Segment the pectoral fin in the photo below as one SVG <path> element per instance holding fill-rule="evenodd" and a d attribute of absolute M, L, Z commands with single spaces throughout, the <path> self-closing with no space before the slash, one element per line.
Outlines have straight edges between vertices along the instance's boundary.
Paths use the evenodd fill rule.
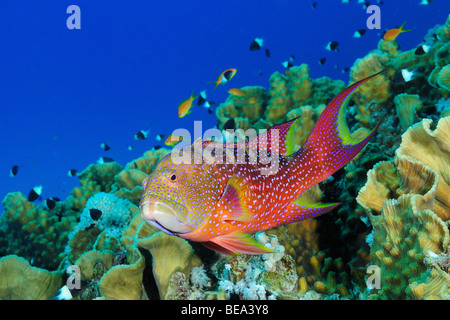
<path fill-rule="evenodd" d="M 244 184 L 241 179 L 236 177 L 230 178 L 222 196 L 219 202 L 217 207 L 216 212 L 221 212 L 221 219 L 225 221 L 231 221 L 233 220 L 241 222 L 246 222 L 251 221 L 252 217 L 252 212 L 248 208 L 243 200 L 245 196 L 246 188 Z"/>

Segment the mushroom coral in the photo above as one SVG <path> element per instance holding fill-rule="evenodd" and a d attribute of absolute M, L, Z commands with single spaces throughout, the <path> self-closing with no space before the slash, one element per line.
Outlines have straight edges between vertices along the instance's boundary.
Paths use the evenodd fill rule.
<path fill-rule="evenodd" d="M 437 82 L 440 87 L 441 88 L 446 91 L 449 92 L 450 92 L 450 64 L 448 64 L 442 68 L 439 72 L 438 74 L 438 78 Z"/>
<path fill-rule="evenodd" d="M 164 300 L 166 298 L 167 290 L 169 283 L 169 279 L 171 275 L 178 271 L 184 273 L 187 278 L 188 278 L 193 267 L 202 265 L 200 259 L 194 254 L 194 250 L 187 241 L 181 238 L 168 235 L 162 232 L 158 232 L 149 237 L 138 240 L 138 246 L 150 251 L 153 259 L 152 263 L 153 273 L 159 291 L 160 299 Z"/>
<path fill-rule="evenodd" d="M 433 210 L 439 217 L 445 221 L 450 219 L 450 125 L 450 115 L 440 119 L 434 131 L 431 131 L 432 121 L 428 119 L 424 119 L 419 123 L 410 128 L 406 133 L 402 135 L 402 142 L 400 146 L 396 151 L 396 155 L 404 155 L 416 159 L 437 171 L 439 179 L 436 196 L 436 202 L 433 206 Z"/>
<path fill-rule="evenodd" d="M 413 298 L 408 286 L 427 273 L 427 268 L 423 262 L 425 252 L 429 250 L 440 253 L 447 249 L 449 238 L 448 229 L 441 219 L 428 209 L 420 211 L 415 202 L 420 195 L 410 194 L 404 194 L 397 199 L 390 199 L 383 206 L 381 215 L 370 218 L 375 232 L 371 252 L 372 264 L 380 267 L 380 274 L 383 285 L 380 290 L 368 297 L 374 299 L 402 299 Z"/>
<path fill-rule="evenodd" d="M 98 284 L 99 286 L 101 295 L 108 300 L 140 300 L 143 296 L 143 288 L 142 283 L 143 277 L 143 273 L 145 266 L 145 260 L 144 258 L 137 248 L 134 248 L 127 252 L 127 262 L 124 264 L 114 266 L 105 273 Z"/>
<path fill-rule="evenodd" d="M 416 111 L 419 111 L 422 107 L 422 102 L 420 99 L 419 95 L 404 94 L 400 94 L 394 97 L 394 102 L 396 106 L 396 112 L 398 117 L 400 121 L 400 125 L 402 129 L 402 131 L 406 131 L 414 122 Z"/>
<path fill-rule="evenodd" d="M 14 255 L 10 255 L 0 258 L 0 299 L 7 300 L 47 300 L 57 295 L 57 292 L 62 285 L 63 282 L 62 273 L 57 271 L 51 272 L 44 269 L 33 267 L 23 258 Z"/>
<path fill-rule="evenodd" d="M 441 118 L 435 130 L 431 131 L 431 120 L 425 119 L 411 127 L 402 137 L 402 142 L 393 161 L 384 161 L 377 164 L 368 174 L 367 184 L 359 191 L 357 202 L 367 211 L 374 230 L 374 235 L 370 253 L 371 263 L 381 268 L 380 273 L 384 284 L 378 292 L 371 294 L 368 298 L 390 298 L 398 299 L 427 297 L 424 290 L 427 285 L 439 276 L 427 269 L 424 260 L 426 252 L 431 251 L 437 254 L 446 252 L 449 242 L 449 232 L 446 224 L 450 217 L 449 177 L 450 149 L 450 117 Z"/>

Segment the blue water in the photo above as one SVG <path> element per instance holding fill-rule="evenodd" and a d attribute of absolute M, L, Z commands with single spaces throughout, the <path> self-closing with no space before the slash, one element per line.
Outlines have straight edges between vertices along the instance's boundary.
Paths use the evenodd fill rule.
<path fill-rule="evenodd" d="M 177 117 L 177 105 L 194 91 L 207 90 L 208 98 L 219 103 L 226 100 L 228 88 L 252 85 L 269 86 L 268 77 L 274 72 L 284 70 L 281 63 L 294 54 L 296 64 L 309 63 L 312 78 L 327 76 L 347 82 L 349 75 L 340 71 L 375 48 L 384 30 L 399 26 L 407 20 L 406 28 L 414 30 L 399 36 L 398 41 L 404 51 L 414 48 L 422 41 L 428 30 L 437 24 L 443 24 L 450 11 L 450 1 L 436 0 L 427 6 L 418 5 L 422 0 L 384 0 L 381 9 L 381 30 L 370 30 L 360 39 L 352 37 L 356 30 L 365 28 L 368 15 L 357 0 L 344 5 L 341 0 L 215 1 L 194 0 L 136 1 L 94 1 L 90 0 L 56 1 L 31 1 L 3 0 L 0 12 L 1 47 L 0 54 L 1 155 L 0 160 L 0 198 L 13 191 L 20 191 L 26 195 L 35 185 L 43 185 L 43 198 L 54 196 L 64 199 L 79 182 L 77 178 L 67 176 L 67 170 L 74 168 L 81 171 L 102 156 L 107 156 L 124 165 L 161 142 L 155 140 L 156 133 L 168 134 L 179 127 L 193 131 L 193 120 L 203 120 L 203 131 L 216 125 L 215 115 L 208 114 L 204 108 L 196 107 L 191 114 L 182 119 Z M 69 30 L 66 25 L 67 7 L 74 4 L 81 8 L 81 30 Z M 213 91 L 212 81 L 227 68 L 237 68 L 237 73 L 230 83 Z M 265 38 L 264 47 L 259 51 L 249 51 L 249 46 L 254 37 Z M 150 130 L 148 140 L 134 141 L 134 134 L 139 130 Z M 338 53 L 327 51 L 325 47 L 330 40 L 340 42 Z M 13 165 L 20 165 L 18 176 L 11 178 L 8 173 Z M 112 149 L 104 152 L 99 145 L 105 141 Z M 271 58 L 266 58 L 264 48 L 271 50 Z M 323 66 L 317 62 L 322 58 L 328 59 Z M 129 145 L 135 146 L 133 152 L 127 149 Z M 310 5 L 317 2 L 315 10 Z"/>

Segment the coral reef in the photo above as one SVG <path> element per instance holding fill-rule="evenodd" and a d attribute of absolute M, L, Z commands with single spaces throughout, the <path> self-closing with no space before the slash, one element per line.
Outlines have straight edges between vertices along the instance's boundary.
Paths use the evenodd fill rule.
<path fill-rule="evenodd" d="M 130 252 L 127 252 L 127 256 L 126 263 L 114 266 L 105 273 L 101 278 L 98 284 L 101 295 L 108 300 L 141 300 L 144 294 L 142 285 L 143 275 L 143 271 L 145 267 L 145 262 L 144 258 L 136 248 Z"/>
<path fill-rule="evenodd" d="M 310 106 L 314 109 L 319 108 L 320 111 L 314 111 L 320 114 L 323 109 L 321 105 L 327 103 L 337 94 L 345 88 L 345 83 L 340 80 L 335 80 L 325 77 L 316 80 L 312 80 L 309 74 L 309 67 L 305 64 L 291 68 L 284 74 L 277 72 L 273 73 L 269 79 L 270 87 L 268 91 L 264 88 L 260 87 L 245 87 L 241 89 L 246 93 L 246 97 L 237 97 L 232 95 L 223 103 L 218 106 L 216 110 L 216 116 L 218 120 L 219 129 L 231 118 L 235 119 L 236 126 L 244 130 L 249 128 L 264 129 L 287 120 L 287 115 L 291 110 L 299 108 L 303 106 Z M 297 113 L 301 113 L 300 109 Z"/>
<path fill-rule="evenodd" d="M 422 109 L 422 103 L 419 96 L 417 95 L 403 94 L 399 94 L 394 98 L 394 102 L 396 106 L 396 112 L 399 119 L 402 130 L 405 131 L 414 123 L 416 112 Z"/>
<path fill-rule="evenodd" d="M 66 248 L 67 257 L 69 261 L 73 262 L 84 252 L 91 249 L 101 232 L 104 231 L 108 237 L 119 237 L 123 229 L 129 224 L 133 213 L 138 208 L 127 200 L 119 198 L 113 194 L 99 192 L 93 196 L 87 201 L 86 206 L 80 216 L 80 220 L 68 237 L 68 244 Z M 99 217 L 93 217 L 90 210 L 99 210 Z"/>
<path fill-rule="evenodd" d="M 50 270 L 56 270 L 64 257 L 64 248 L 68 238 L 69 232 L 73 229 L 76 224 L 77 216 L 70 210 L 66 210 L 64 203 L 57 203 L 56 207 L 51 210 L 45 207 L 41 204 L 37 206 L 27 200 L 23 194 L 18 192 L 7 194 L 2 203 L 5 209 L 0 219 L 0 256 L 14 254 L 24 258 L 35 266 Z"/>
<path fill-rule="evenodd" d="M 153 272 L 159 291 L 159 295 L 162 300 L 166 299 L 167 290 L 169 283 L 169 278 L 176 272 L 181 272 L 188 278 L 192 268 L 201 265 L 201 261 L 194 253 L 194 251 L 186 240 L 176 237 L 170 236 L 161 232 L 158 232 L 149 237 L 138 241 L 139 246 L 150 251 L 153 259 Z"/>
<path fill-rule="evenodd" d="M 295 290 L 298 284 L 298 277 L 295 268 L 295 262 L 291 256 L 285 252 L 284 246 L 280 245 L 275 235 L 269 236 L 263 233 L 256 233 L 256 239 L 276 252 L 259 256 L 240 255 L 231 257 L 224 256 L 211 267 L 215 276 L 218 280 L 219 289 L 223 290 L 228 300 L 232 295 L 236 295 L 245 300 L 259 300 L 274 299 L 278 296 L 282 298 L 291 297 L 295 296 Z"/>
<path fill-rule="evenodd" d="M 371 263 L 380 267 L 384 286 L 376 293 L 371 294 L 369 298 L 393 299 L 422 298 L 434 295 L 428 292 L 429 282 L 436 281 L 438 271 L 429 271 L 424 262 L 425 254 L 430 251 L 436 254 L 445 253 L 448 247 L 449 231 L 445 222 L 449 220 L 450 208 L 448 167 L 450 142 L 450 117 L 441 118 L 434 132 L 429 129 L 431 121 L 426 119 L 410 128 L 402 137 L 402 142 L 393 161 L 379 162 L 368 174 L 368 181 L 360 191 L 357 200 L 367 211 L 374 230 L 374 234 L 370 252 Z M 448 296 L 448 292 L 442 292 L 441 297 Z"/>
<path fill-rule="evenodd" d="M 342 202 L 338 209 L 321 217 L 298 222 L 254 234 L 255 239 L 276 252 L 257 256 L 245 255 L 225 256 L 183 239 L 165 234 L 143 221 L 138 206 L 143 192 L 142 181 L 171 150 L 162 148 L 150 150 L 123 166 L 115 162 L 91 164 L 77 176 L 80 183 L 64 201 L 58 201 L 52 210 L 43 203 L 30 203 L 21 192 L 8 193 L 2 202 L 4 211 L 0 219 L 0 299 L 52 299 L 64 285 L 66 269 L 70 266 L 79 266 L 81 287 L 72 299 L 137 299 L 450 299 L 450 250 L 449 246 L 450 202 L 450 15 L 444 26 L 434 27 L 424 39 L 430 49 L 422 55 L 415 54 L 415 49 L 402 51 L 396 41 L 380 40 L 376 48 L 354 63 L 350 70 L 351 83 L 380 71 L 385 71 L 357 90 L 349 103 L 347 120 L 353 136 L 365 135 L 383 119 L 372 142 L 346 166 L 331 177 L 303 193 L 302 200 Z M 250 86 L 241 88 L 245 95 L 231 95 L 215 109 L 219 130 L 231 118 L 239 129 L 263 129 L 299 117 L 292 130 L 295 147 L 289 153 L 295 151 L 303 145 L 328 102 L 347 86 L 344 82 L 324 77 L 312 80 L 307 63 L 289 68 L 284 73 L 274 72 L 269 80 L 269 88 Z M 379 269 L 381 288 L 366 285 L 368 266 L 375 266 Z M 415 70 L 414 79 L 407 83 L 398 80 L 398 74 L 402 69 Z"/>
<path fill-rule="evenodd" d="M 374 100 L 381 105 L 390 98 L 391 93 L 389 89 L 390 87 L 390 79 L 385 74 L 381 74 L 370 81 L 367 85 L 362 87 L 354 94 L 353 99 L 357 107 L 356 110 L 356 114 L 355 118 L 363 125 L 367 127 L 370 125 L 370 112 L 367 107 L 369 103 Z M 356 82 L 382 70 L 385 69 L 382 53 L 378 52 L 373 52 L 363 58 L 355 60 L 355 63 L 350 70 L 350 83 Z"/>
<path fill-rule="evenodd" d="M 23 258 L 13 255 L 10 255 L 0 258 L 0 299 L 5 300 L 48 300 L 55 296 L 62 283 L 62 273 L 55 271 L 51 272 L 44 269 L 33 267 Z"/>

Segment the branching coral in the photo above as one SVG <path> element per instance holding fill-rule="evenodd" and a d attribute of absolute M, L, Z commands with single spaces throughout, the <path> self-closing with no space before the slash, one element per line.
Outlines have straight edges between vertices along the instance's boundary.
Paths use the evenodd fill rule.
<path fill-rule="evenodd" d="M 0 255 L 16 254 L 25 258 L 36 266 L 52 270 L 56 270 L 64 257 L 64 242 L 67 242 L 69 232 L 75 226 L 77 217 L 70 211 L 65 210 L 63 203 L 58 203 L 57 207 L 51 210 L 41 205 L 36 206 L 28 201 L 21 193 L 10 193 L 3 199 L 3 204 L 5 211 L 0 220 Z"/>
<path fill-rule="evenodd" d="M 240 89 L 245 93 L 244 97 L 234 96 L 236 95 L 230 95 L 225 102 L 219 105 L 216 110 L 216 116 L 218 121 L 219 127 L 223 127 L 227 120 L 231 118 L 235 119 L 238 127 L 245 130 L 252 126 L 262 117 L 269 99 L 269 95 L 264 87 L 251 86 L 253 87 L 244 87 Z"/>
<path fill-rule="evenodd" d="M 262 243 L 276 252 L 259 256 L 241 255 L 230 257 L 223 256 L 211 267 L 218 281 L 219 289 L 224 291 L 228 300 L 232 295 L 236 295 L 245 300 L 262 300 L 280 298 L 294 298 L 296 295 L 296 289 L 298 285 L 298 278 L 295 267 L 295 262 L 290 255 L 286 253 L 284 246 L 278 243 L 277 237 L 273 235 L 267 235 L 261 232 L 256 234 L 256 238 Z"/>
<path fill-rule="evenodd" d="M 108 162 L 110 163 L 98 164 L 92 164 L 90 165 L 78 175 L 81 186 L 73 189 L 70 196 L 65 201 L 67 208 L 71 209 L 80 213 L 84 208 L 88 199 L 93 195 L 99 192 L 110 192 L 112 185 L 114 182 L 114 176 L 118 174 L 123 168 L 121 165 L 115 162 Z"/>
<path fill-rule="evenodd" d="M 303 63 L 302 65 L 290 68 L 286 76 L 276 72 L 270 77 L 270 88 L 269 93 L 271 97 L 265 112 L 265 117 L 270 123 L 274 124 L 279 123 L 292 108 L 302 105 L 311 97 L 312 92 L 313 82 L 309 75 L 309 66 Z"/>
<path fill-rule="evenodd" d="M 390 86 L 390 81 L 386 74 L 381 74 L 367 82 L 366 84 L 357 90 L 352 98 L 356 105 L 356 114 L 355 118 L 365 126 L 368 126 L 370 122 L 370 114 L 367 108 L 368 103 L 374 100 L 380 103 L 386 102 L 389 98 L 391 94 L 389 90 Z M 350 83 L 354 83 L 376 73 L 381 71 L 385 68 L 383 61 L 382 54 L 377 52 L 373 52 L 363 58 L 356 61 L 350 71 Z"/>

